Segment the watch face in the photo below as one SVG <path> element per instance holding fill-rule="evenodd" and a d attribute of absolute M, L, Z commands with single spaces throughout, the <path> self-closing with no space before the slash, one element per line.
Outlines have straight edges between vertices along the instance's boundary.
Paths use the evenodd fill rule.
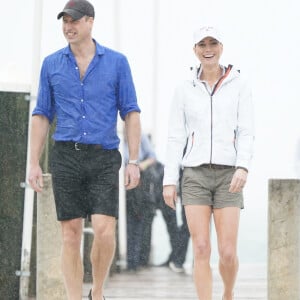
<path fill-rule="evenodd" d="M 128 164 L 133 164 L 138 165 L 138 160 L 130 160 L 129 159 Z"/>

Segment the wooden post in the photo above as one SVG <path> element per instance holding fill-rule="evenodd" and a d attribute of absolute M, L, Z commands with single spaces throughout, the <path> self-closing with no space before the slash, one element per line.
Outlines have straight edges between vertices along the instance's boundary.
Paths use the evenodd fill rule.
<path fill-rule="evenodd" d="M 289 299 L 300 300 L 300 180 L 292 179 L 270 179 L 269 184 L 268 237 L 268 299 L 276 300 Z"/>
<path fill-rule="evenodd" d="M 61 249 L 62 243 L 60 226 L 56 218 L 56 213 L 53 193 L 52 190 L 52 181 L 50 173 L 43 176 L 44 182 L 44 187 L 42 193 L 38 193 L 37 198 L 37 282 L 36 286 L 37 290 L 36 299 L 43 300 L 57 300 L 66 299 L 66 295 L 61 270 Z"/>
<path fill-rule="evenodd" d="M 0 255 L 0 299 L 19 299 L 19 291 L 20 277 L 28 279 L 31 275 L 29 271 L 21 268 L 20 263 L 21 259 L 22 237 L 22 229 L 24 205 L 24 190 L 19 186 L 25 180 L 27 135 L 29 102 L 24 99 L 29 93 L 5 92 L 0 91 L 0 151 L 1 155 L 0 166 Z"/>

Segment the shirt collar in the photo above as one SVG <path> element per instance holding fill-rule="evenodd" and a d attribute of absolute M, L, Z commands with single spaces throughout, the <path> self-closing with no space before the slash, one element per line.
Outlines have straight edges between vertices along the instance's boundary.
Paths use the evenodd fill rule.
<path fill-rule="evenodd" d="M 200 68 L 198 72 L 197 78 L 202 82 L 204 82 L 204 80 L 202 80 L 201 81 L 200 76 L 202 72 L 202 65 L 200 65 Z M 220 66 L 222 70 L 221 78 L 223 76 L 224 76 L 226 71 L 224 66 L 222 65 L 220 65 Z"/>
<path fill-rule="evenodd" d="M 99 55 L 99 56 L 104 54 L 105 52 L 105 48 L 101 45 L 94 39 L 93 40 L 96 46 L 96 54 Z M 64 48 L 63 54 L 68 56 L 72 54 L 73 55 L 69 44 L 68 46 Z"/>

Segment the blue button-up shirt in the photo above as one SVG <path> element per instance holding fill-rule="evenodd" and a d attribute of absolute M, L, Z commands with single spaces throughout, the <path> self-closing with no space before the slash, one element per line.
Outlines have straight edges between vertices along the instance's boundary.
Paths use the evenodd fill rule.
<path fill-rule="evenodd" d="M 126 57 L 122 54 L 102 46 L 95 41 L 96 47 L 96 53 L 87 70 L 83 78 L 81 80 L 78 67 L 74 56 L 69 46 L 60 50 L 45 58 L 42 67 L 41 71 L 37 103 L 32 115 L 42 115 L 48 118 L 51 123 L 55 117 L 57 122 L 53 139 L 57 141 L 71 141 L 89 144 L 100 144 L 106 149 L 116 149 L 119 145 L 119 139 L 117 135 L 117 118 L 118 110 L 122 120 L 130 112 L 134 111 L 141 112 L 137 103 L 135 90 L 130 68 Z"/>

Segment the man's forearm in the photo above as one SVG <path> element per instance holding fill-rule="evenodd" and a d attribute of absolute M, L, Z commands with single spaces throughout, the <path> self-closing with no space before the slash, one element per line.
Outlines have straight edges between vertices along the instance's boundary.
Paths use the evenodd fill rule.
<path fill-rule="evenodd" d="M 125 119 L 126 133 L 128 145 L 129 155 L 129 160 L 137 160 L 139 156 L 139 150 L 141 137 L 141 133 L 140 114 L 137 112 L 130 112 L 126 117 Z"/>
<path fill-rule="evenodd" d="M 33 165 L 39 164 L 39 160 L 41 156 L 49 129 L 49 123 L 48 119 L 42 116 L 38 115 L 32 117 L 31 125 L 30 144 L 30 164 Z"/>

